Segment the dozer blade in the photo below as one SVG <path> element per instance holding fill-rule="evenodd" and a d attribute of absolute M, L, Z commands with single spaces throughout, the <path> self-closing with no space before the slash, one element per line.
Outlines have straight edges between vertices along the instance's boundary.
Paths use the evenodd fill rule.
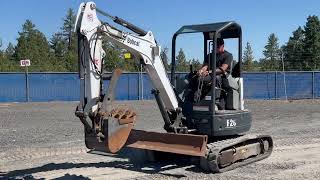
<path fill-rule="evenodd" d="M 179 154 L 195 156 L 204 156 L 206 153 L 207 136 L 203 135 L 178 134 L 170 133 L 146 132 L 148 131 L 137 130 L 133 129 L 131 132 L 126 145 L 128 147 L 143 149 L 159 151 Z"/>
<path fill-rule="evenodd" d="M 128 147 L 142 149 L 173 153 L 194 156 L 204 156 L 207 152 L 206 146 L 207 144 L 207 136 L 197 135 L 182 134 L 166 133 L 150 132 L 139 130 L 132 129 L 132 124 L 126 124 L 128 125 L 118 127 L 114 126 L 109 127 L 117 127 L 113 129 L 109 129 L 108 137 L 103 141 L 99 142 L 96 135 L 86 133 L 85 140 L 87 148 L 92 150 L 106 152 L 111 153 L 115 153 L 119 151 L 124 145 Z"/>

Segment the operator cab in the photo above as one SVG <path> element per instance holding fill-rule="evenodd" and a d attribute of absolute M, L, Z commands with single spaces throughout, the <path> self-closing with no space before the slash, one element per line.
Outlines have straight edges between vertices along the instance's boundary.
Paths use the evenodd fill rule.
<path fill-rule="evenodd" d="M 200 130 L 200 134 L 210 134 L 213 136 L 220 136 L 240 134 L 249 130 L 251 126 L 251 115 L 249 111 L 244 109 L 243 100 L 243 80 L 241 75 L 242 39 L 241 26 L 235 22 L 231 21 L 232 22 L 221 22 L 209 24 L 191 25 L 187 25 L 180 28 L 174 35 L 172 41 L 172 53 L 171 76 L 171 82 L 175 88 L 177 96 L 180 98 L 180 106 L 183 110 L 183 113 L 187 120 L 188 128 L 193 127 Z M 176 40 L 178 36 L 187 33 L 199 33 L 203 35 L 203 56 L 205 61 L 209 62 L 209 70 L 215 73 L 216 65 L 216 54 L 217 40 L 219 38 L 236 41 L 236 54 L 232 50 L 233 60 L 230 66 L 230 72 L 221 75 L 222 81 L 222 86 L 217 89 L 215 78 L 216 80 L 216 74 L 212 72 L 209 76 L 214 80 L 207 84 L 202 83 L 199 76 L 195 76 L 196 72 L 191 72 L 186 77 L 176 72 Z M 184 94 L 191 91 L 188 86 L 190 86 L 190 75 L 198 82 L 193 84 L 193 88 L 197 88 L 196 93 L 200 93 L 200 98 L 196 98 L 190 103 L 190 97 L 187 101 L 184 97 Z M 225 100 L 222 108 L 218 106 L 221 100 Z M 235 47 L 226 46 L 226 50 L 228 50 Z M 190 72 L 197 69 L 190 68 Z"/>

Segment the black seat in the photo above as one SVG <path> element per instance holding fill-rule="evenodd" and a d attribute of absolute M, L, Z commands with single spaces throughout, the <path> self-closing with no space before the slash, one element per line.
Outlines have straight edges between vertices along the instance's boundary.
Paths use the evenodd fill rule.
<path fill-rule="evenodd" d="M 240 77 L 240 64 L 238 61 L 235 65 L 235 66 L 232 67 L 232 69 L 231 73 L 232 77 L 236 78 L 239 77 Z"/>

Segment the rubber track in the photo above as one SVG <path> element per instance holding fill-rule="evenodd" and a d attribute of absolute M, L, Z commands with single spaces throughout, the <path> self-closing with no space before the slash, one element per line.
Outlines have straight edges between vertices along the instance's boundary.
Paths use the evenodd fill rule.
<path fill-rule="evenodd" d="M 219 155 L 219 152 L 224 149 L 228 147 L 231 147 L 239 143 L 250 140 L 251 139 L 267 138 L 271 138 L 271 137 L 267 135 L 253 134 L 249 134 L 251 135 L 246 135 L 232 139 L 223 140 L 208 144 L 207 145 L 208 152 L 206 156 L 201 158 L 200 161 L 200 165 L 203 170 L 212 172 L 217 173 L 228 171 L 244 165 L 252 163 L 266 158 L 270 156 L 272 151 L 273 145 L 274 144 L 271 144 L 268 150 L 263 154 L 258 155 L 252 158 L 246 159 L 242 161 L 237 162 L 221 169 L 219 168 L 217 160 Z"/>

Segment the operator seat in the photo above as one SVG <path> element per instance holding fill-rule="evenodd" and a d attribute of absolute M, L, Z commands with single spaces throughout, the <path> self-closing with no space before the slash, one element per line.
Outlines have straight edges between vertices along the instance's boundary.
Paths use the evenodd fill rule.
<path fill-rule="evenodd" d="M 228 110 L 238 110 L 240 107 L 240 87 L 239 83 L 240 71 L 240 66 L 239 62 L 237 63 L 234 61 L 232 61 L 231 66 L 231 72 L 222 77 L 222 88 L 225 92 L 226 93 L 225 100 L 225 109 Z M 234 66 L 232 65 L 235 64 Z"/>

